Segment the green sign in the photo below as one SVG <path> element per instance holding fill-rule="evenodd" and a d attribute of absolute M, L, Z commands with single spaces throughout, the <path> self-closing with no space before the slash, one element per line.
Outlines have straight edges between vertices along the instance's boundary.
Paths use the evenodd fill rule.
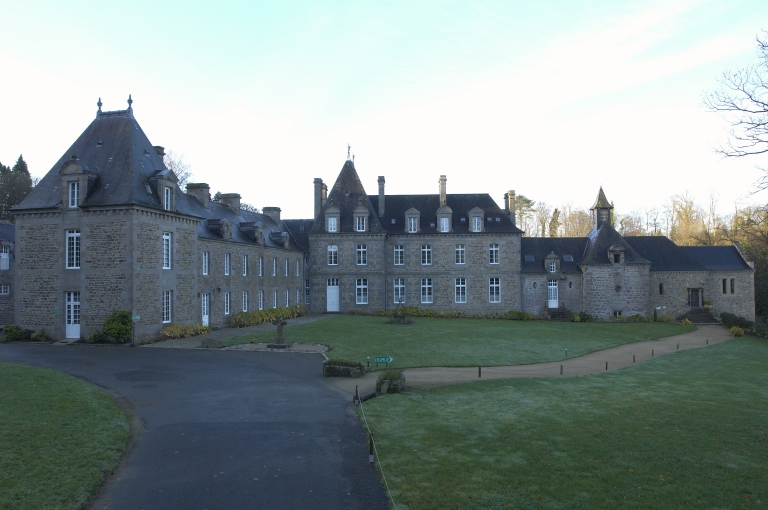
<path fill-rule="evenodd" d="M 378 364 L 380 363 L 387 364 L 392 362 L 393 360 L 394 359 L 388 356 L 381 356 L 379 357 L 374 357 L 374 362 Z"/>
<path fill-rule="evenodd" d="M 140 316 L 138 315 L 134 315 L 132 318 L 133 321 L 138 321 L 140 320 Z"/>

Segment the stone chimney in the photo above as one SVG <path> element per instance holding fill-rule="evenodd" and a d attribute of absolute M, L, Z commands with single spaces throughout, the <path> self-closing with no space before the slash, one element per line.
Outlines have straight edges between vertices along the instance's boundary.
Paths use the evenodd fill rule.
<path fill-rule="evenodd" d="M 314 178 L 314 218 L 317 218 L 321 212 L 324 202 L 324 197 L 323 190 L 325 186 L 321 178 Z"/>
<path fill-rule="evenodd" d="M 440 206 L 441 207 L 446 206 L 446 182 L 447 180 L 445 175 L 441 175 L 439 179 Z"/>
<path fill-rule="evenodd" d="M 200 202 L 205 208 L 209 208 L 210 194 L 210 189 L 208 183 L 188 183 L 186 186 L 186 194 L 193 197 L 197 198 Z"/>
<path fill-rule="evenodd" d="M 278 207 L 263 207 L 263 214 L 271 218 L 275 223 L 280 224 L 281 219 L 280 218 L 281 209 Z"/>
<path fill-rule="evenodd" d="M 165 156 L 165 154 L 164 147 L 160 146 L 155 146 L 153 147 L 157 153 L 161 158 Z"/>
<path fill-rule="evenodd" d="M 509 190 L 504 196 L 505 212 L 512 221 L 513 225 L 516 223 L 515 214 L 515 203 L 516 195 L 514 190 Z"/>
<path fill-rule="evenodd" d="M 220 195 L 219 199 L 220 203 L 229 207 L 236 215 L 240 215 L 240 205 L 241 195 L 237 193 L 225 193 Z"/>
<path fill-rule="evenodd" d="M 378 216 L 382 218 L 385 214 L 385 176 L 378 176 Z"/>

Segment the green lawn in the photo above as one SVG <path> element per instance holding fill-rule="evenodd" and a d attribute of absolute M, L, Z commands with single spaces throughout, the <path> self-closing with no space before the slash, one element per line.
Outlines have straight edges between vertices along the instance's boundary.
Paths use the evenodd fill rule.
<path fill-rule="evenodd" d="M 576 378 L 524 379 L 476 382 L 411 393 L 390 395 L 365 402 L 363 409 L 374 434 L 385 474 L 399 509 L 510 509 L 627 508 L 631 509 L 762 508 L 768 506 L 768 341 L 747 337 L 709 347 L 679 352 L 614 372 Z"/>
<path fill-rule="evenodd" d="M 33 367 L 4 363 L 0 363 L 0 509 L 79 509 L 84 507 L 119 461 L 129 439 L 129 425 L 125 415 L 108 395 L 96 387 L 55 371 Z"/>
<path fill-rule="evenodd" d="M 346 358 L 365 362 L 368 356 L 390 356 L 395 360 L 392 366 L 398 368 L 434 366 L 494 366 L 523 364 L 552 361 L 564 359 L 567 348 L 569 358 L 624 344 L 650 339 L 654 339 L 693 331 L 695 327 L 658 323 L 560 323 L 544 321 L 525 321 L 413 318 L 412 325 L 391 325 L 388 317 L 373 317 L 341 315 L 327 319 L 286 328 L 284 335 L 291 342 L 324 343 L 334 347 L 327 355 L 331 358 Z M 272 331 L 256 335 L 256 342 L 270 342 L 276 334 Z M 248 342 L 252 337 L 229 341 L 226 345 Z"/>

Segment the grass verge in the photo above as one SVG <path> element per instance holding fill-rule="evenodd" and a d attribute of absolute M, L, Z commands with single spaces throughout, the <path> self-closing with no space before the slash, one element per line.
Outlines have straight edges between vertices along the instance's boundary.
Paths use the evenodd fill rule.
<path fill-rule="evenodd" d="M 412 325 L 391 325 L 388 317 L 375 317 L 340 315 L 324 320 L 285 328 L 285 337 L 289 342 L 324 343 L 334 347 L 327 355 L 331 358 L 345 358 L 366 362 L 366 357 L 390 356 L 395 360 L 391 367 L 404 368 L 435 366 L 500 366 L 564 360 L 566 348 L 570 358 L 619 345 L 647 340 L 670 336 L 693 331 L 695 327 L 660 323 L 562 323 L 543 321 L 523 321 L 415 318 Z M 275 337 L 275 331 L 268 331 L 255 336 L 255 342 L 269 342 Z M 225 345 L 249 342 L 254 336 L 229 341 Z"/>
<path fill-rule="evenodd" d="M 0 364 L 0 508 L 15 509 L 79 509 L 84 507 L 116 466 L 127 445 L 129 434 L 128 420 L 111 397 L 96 387 L 61 373 L 41 368 L 4 363 Z"/>
<path fill-rule="evenodd" d="M 705 348 L 685 351 L 614 372 L 577 378 L 521 379 L 470 383 L 421 392 L 390 395 L 364 403 L 366 419 L 374 432 L 381 462 L 399 509 L 448 509 L 685 508 L 750 508 L 768 505 L 768 487 L 764 473 L 768 472 L 768 342 L 748 337 Z"/>

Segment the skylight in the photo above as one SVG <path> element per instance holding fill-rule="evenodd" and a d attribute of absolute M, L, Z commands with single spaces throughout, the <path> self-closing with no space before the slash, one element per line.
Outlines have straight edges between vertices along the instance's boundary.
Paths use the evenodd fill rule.
<path fill-rule="evenodd" d="M 563 260 L 566 262 L 573 262 L 573 256 L 569 254 L 565 254 L 564 256 L 563 254 Z"/>
<path fill-rule="evenodd" d="M 524 255 L 524 260 L 527 262 L 534 262 L 534 256 L 532 255 Z"/>

